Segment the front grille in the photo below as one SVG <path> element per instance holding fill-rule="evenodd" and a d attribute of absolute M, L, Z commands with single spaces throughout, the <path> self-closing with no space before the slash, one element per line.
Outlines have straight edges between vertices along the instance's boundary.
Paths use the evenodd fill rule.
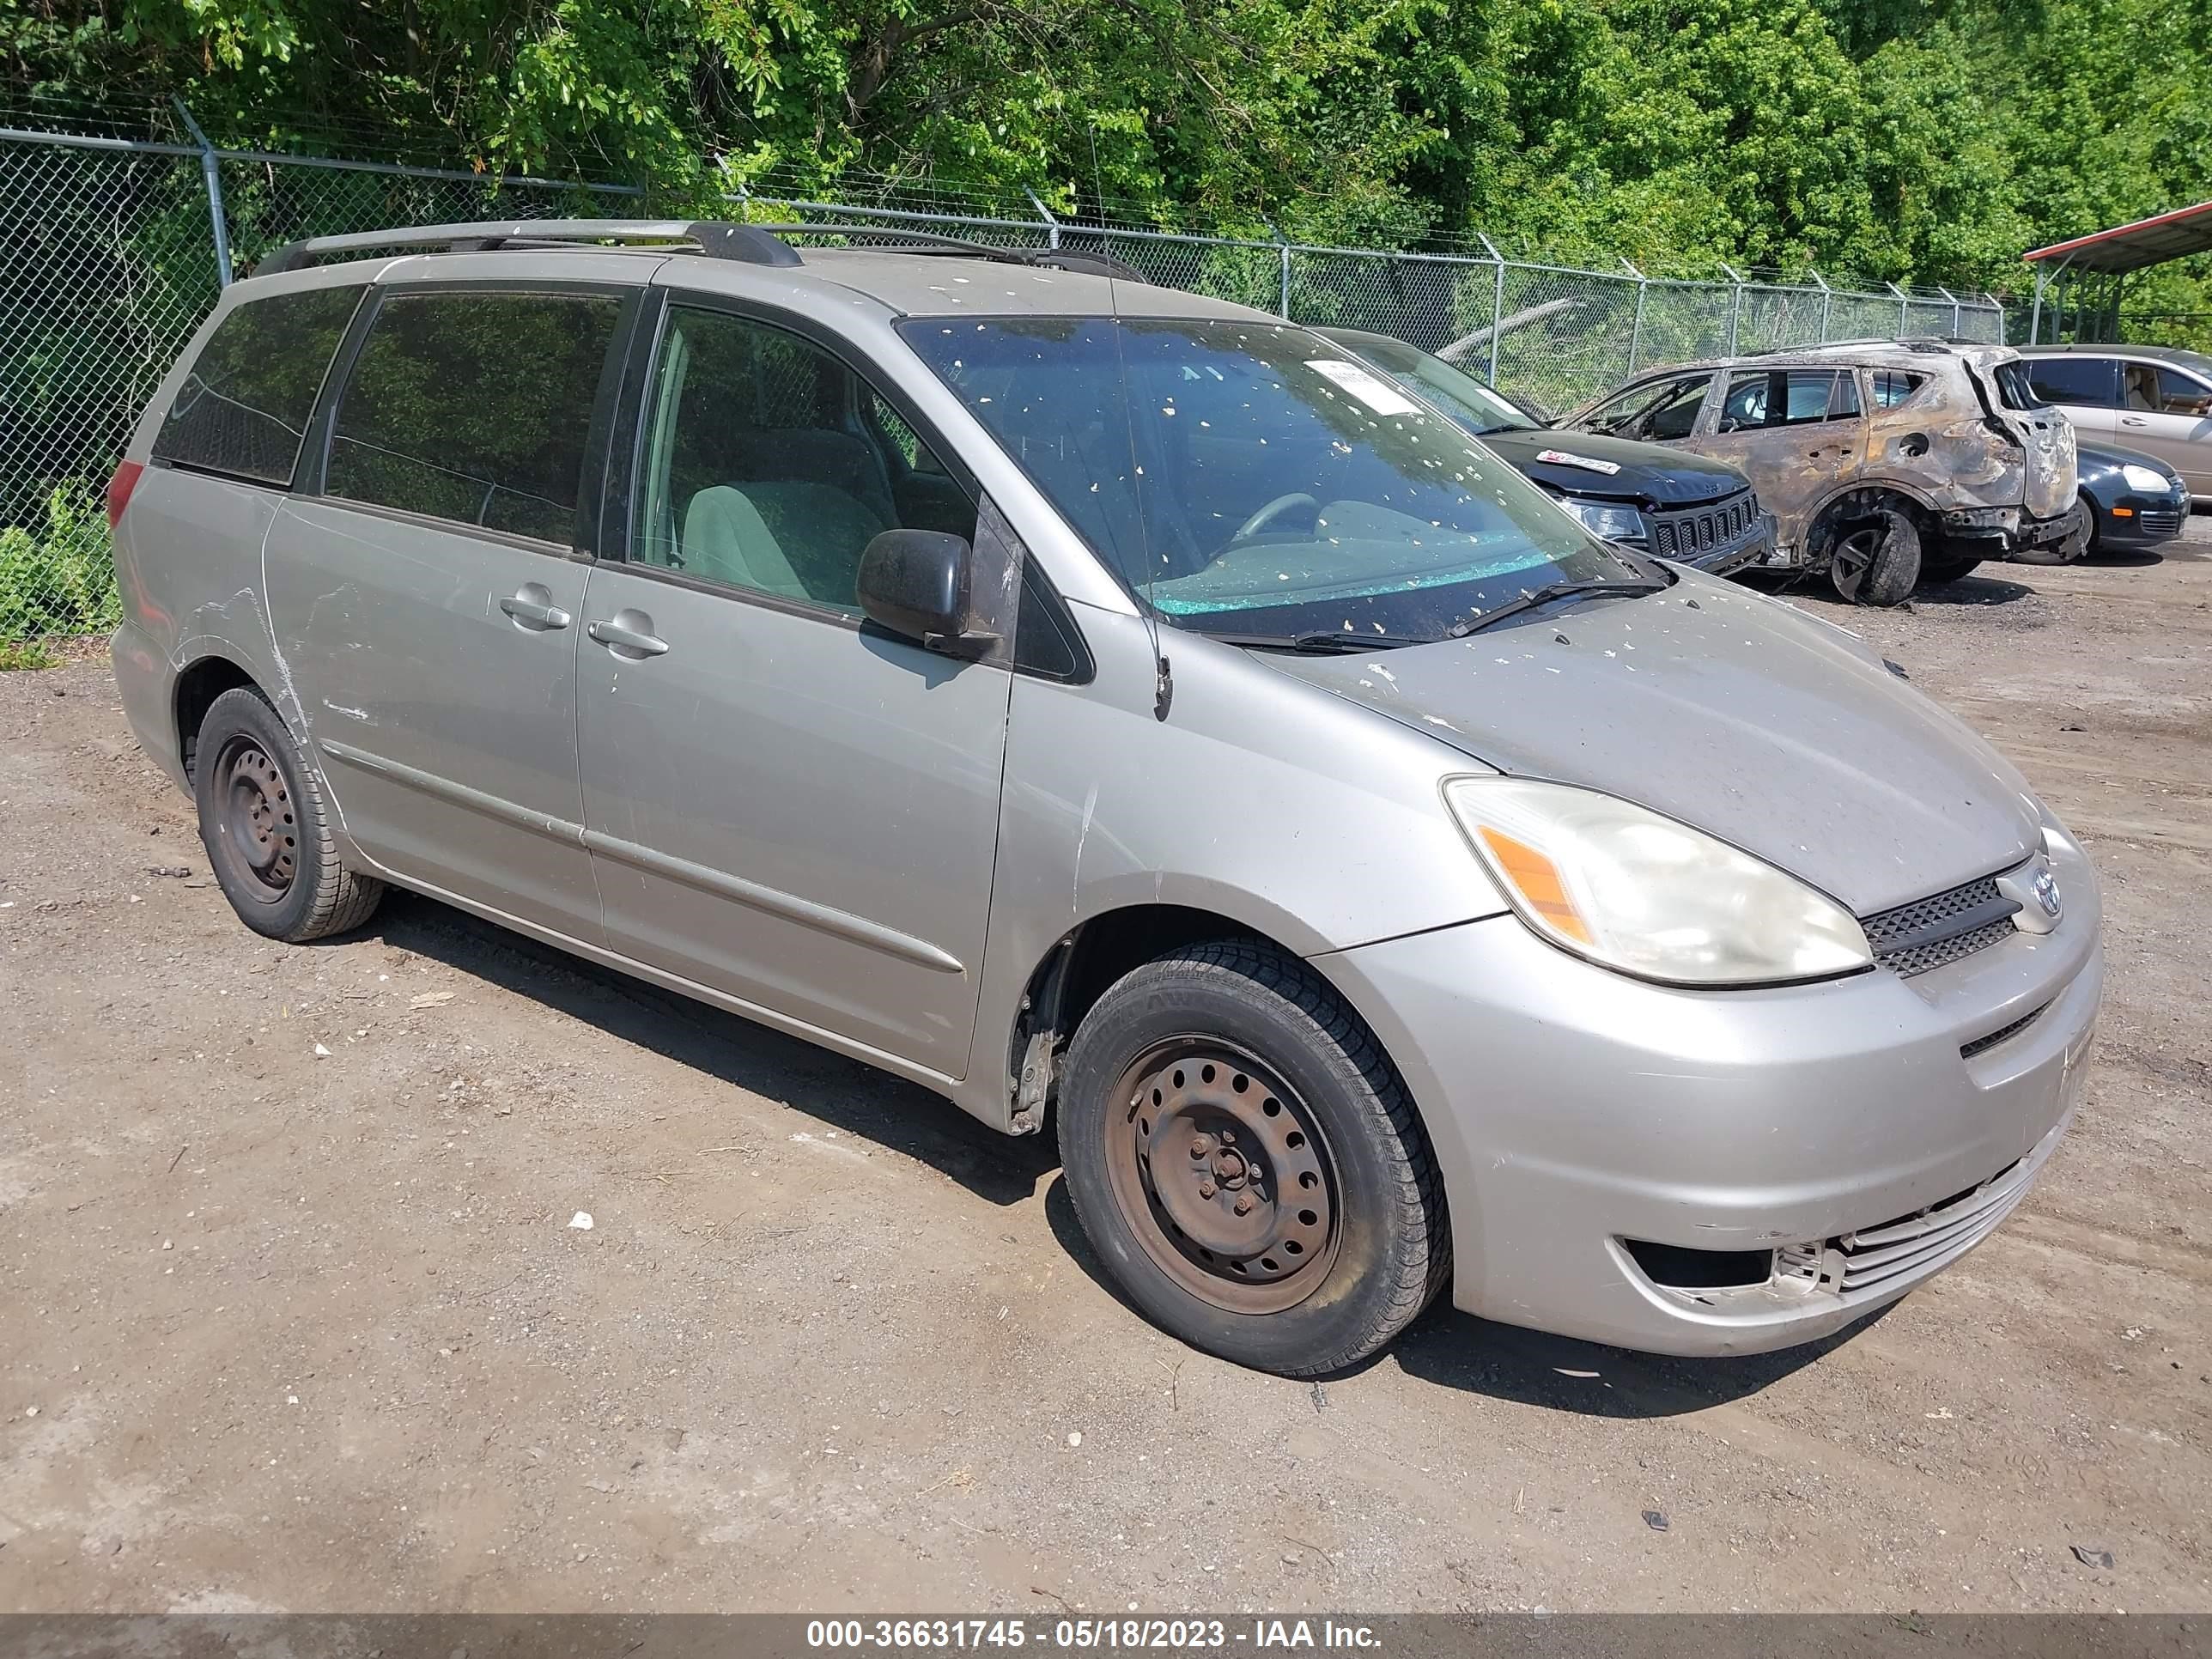
<path fill-rule="evenodd" d="M 1811 1245 L 1791 1246 L 1777 1252 L 1777 1277 L 1808 1281 L 1844 1295 L 1875 1291 L 1903 1275 L 1929 1271 L 1966 1252 L 2001 1223 L 2027 1192 L 2039 1160 L 2033 1156 L 2018 1160 L 1979 1185 L 1915 1213 Z"/>
<path fill-rule="evenodd" d="M 2144 532 L 2154 534 L 2168 535 L 2179 533 L 2184 514 L 2179 507 L 2142 509 L 2137 515 L 2137 526 Z"/>
<path fill-rule="evenodd" d="M 2020 906 L 2001 892 L 1992 875 L 1863 919 L 1863 927 L 1877 963 L 1905 977 L 1929 971 L 2000 942 L 2015 932 L 2012 918 Z"/>
<path fill-rule="evenodd" d="M 1721 501 L 1689 508 L 1663 509 L 1651 515 L 1651 552 L 1659 557 L 1691 561 L 1736 541 L 1752 527 L 1759 514 L 1754 493 L 1747 490 Z"/>

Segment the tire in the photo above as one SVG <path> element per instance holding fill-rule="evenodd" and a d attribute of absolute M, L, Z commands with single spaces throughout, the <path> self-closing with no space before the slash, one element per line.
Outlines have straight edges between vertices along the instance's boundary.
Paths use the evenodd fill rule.
<path fill-rule="evenodd" d="M 1058 1099 L 1059 1136 L 1066 1180 L 1078 1218 L 1117 1288 L 1149 1318 L 1186 1343 L 1238 1364 L 1294 1377 L 1330 1375 L 1378 1351 L 1421 1311 L 1449 1275 L 1449 1241 L 1441 1180 L 1411 1100 L 1371 1033 L 1310 967 L 1267 945 L 1228 939 L 1185 947 L 1132 970 L 1107 990 L 1075 1032 Z"/>
<path fill-rule="evenodd" d="M 1923 557 L 1921 568 L 1920 580 L 1923 584 L 1941 584 L 1960 580 L 1975 569 L 1984 561 L 1979 556 L 1954 556 L 1943 558 Z"/>
<path fill-rule="evenodd" d="M 1829 572 L 1832 584 L 1842 597 L 1855 603 L 1886 608 L 1904 602 L 1919 580 L 1922 561 L 1921 539 L 1917 527 L 1908 515 L 1894 507 L 1882 507 L 1868 516 L 1850 520 L 1837 528 L 1829 545 Z"/>
<path fill-rule="evenodd" d="M 383 896 L 385 883 L 344 869 L 332 843 L 326 800 L 319 781 L 305 765 L 284 724 L 257 689 L 235 687 L 214 699 L 202 720 L 194 751 L 193 781 L 200 835 L 217 883 L 244 923 L 265 936 L 298 944 L 349 930 L 368 921 Z"/>

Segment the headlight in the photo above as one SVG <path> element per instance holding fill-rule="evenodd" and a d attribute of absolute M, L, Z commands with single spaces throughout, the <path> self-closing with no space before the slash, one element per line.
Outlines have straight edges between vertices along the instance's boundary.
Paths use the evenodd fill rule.
<path fill-rule="evenodd" d="M 1868 967 L 1873 957 L 1862 928 L 1849 912 L 1796 878 L 1707 835 L 1646 809 L 1590 790 L 1510 777 L 1460 777 L 1444 784 L 1446 803 L 1523 921 L 1547 940 L 1603 965 L 1644 978 L 1692 985 L 1770 983 L 1826 977 Z"/>
<path fill-rule="evenodd" d="M 1632 507 L 1567 496 L 1561 498 L 1561 504 L 1590 532 L 1605 539 L 1628 542 L 1642 542 L 1647 534 L 1642 514 Z"/>
<path fill-rule="evenodd" d="M 2164 495 L 2172 489 L 2175 480 L 2154 469 L 2134 464 L 2125 464 L 2121 470 L 2123 477 L 2129 487 L 2138 491 L 2155 495 Z"/>

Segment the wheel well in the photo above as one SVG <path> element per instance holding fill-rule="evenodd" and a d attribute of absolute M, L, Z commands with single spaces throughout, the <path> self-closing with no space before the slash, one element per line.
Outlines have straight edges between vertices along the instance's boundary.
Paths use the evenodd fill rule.
<path fill-rule="evenodd" d="M 1083 1018 L 1115 981 L 1133 969 L 1178 947 L 1206 940 L 1237 937 L 1284 948 L 1255 928 L 1214 913 L 1190 907 L 1163 904 L 1130 906 L 1090 919 L 1061 939 L 1034 969 L 1023 995 L 1008 1058 L 1015 1090 L 1012 1128 L 1022 1133 L 1040 1128 L 1058 1073 L 1058 1060 Z"/>
<path fill-rule="evenodd" d="M 192 663 L 179 678 L 175 696 L 179 755 L 187 778 L 192 778 L 198 730 L 209 707 L 227 690 L 256 685 L 251 675 L 232 660 L 211 655 Z"/>
<path fill-rule="evenodd" d="M 1806 563 L 1814 564 L 1826 556 L 1830 544 L 1842 527 L 1885 509 L 1897 512 L 1910 520 L 1926 543 L 1933 539 L 1941 526 L 1938 518 L 1925 503 L 1899 489 L 1872 484 L 1845 489 L 1826 503 L 1814 516 L 1805 542 Z"/>

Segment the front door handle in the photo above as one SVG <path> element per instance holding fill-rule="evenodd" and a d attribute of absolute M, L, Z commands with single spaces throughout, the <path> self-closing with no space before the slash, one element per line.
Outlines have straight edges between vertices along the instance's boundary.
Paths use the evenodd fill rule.
<path fill-rule="evenodd" d="M 590 638 L 617 653 L 631 653 L 641 658 L 665 654 L 670 648 L 667 642 L 650 632 L 651 620 L 640 613 L 625 610 L 613 618 L 590 622 L 586 630 Z"/>
<path fill-rule="evenodd" d="M 2136 416 L 2122 416 L 2120 424 L 2133 427 L 2142 427 L 2148 424 L 2147 421 Z"/>
<path fill-rule="evenodd" d="M 531 583 L 514 595 L 501 600 L 500 606 L 503 612 L 520 623 L 552 630 L 564 629 L 572 624 L 573 618 L 570 613 L 552 605 L 545 590 Z"/>

